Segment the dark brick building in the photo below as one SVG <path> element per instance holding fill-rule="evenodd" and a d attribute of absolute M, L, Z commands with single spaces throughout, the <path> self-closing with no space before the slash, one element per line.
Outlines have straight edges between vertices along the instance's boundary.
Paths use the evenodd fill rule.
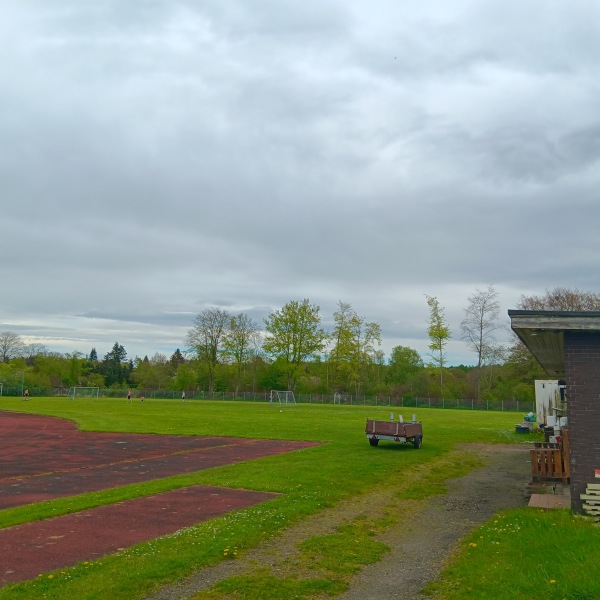
<path fill-rule="evenodd" d="M 574 512 L 582 513 L 581 493 L 585 493 L 587 484 L 596 482 L 595 471 L 600 469 L 600 312 L 526 311 L 510 309 L 511 327 L 550 376 L 566 381 L 567 412 L 570 448 L 571 506 Z"/>

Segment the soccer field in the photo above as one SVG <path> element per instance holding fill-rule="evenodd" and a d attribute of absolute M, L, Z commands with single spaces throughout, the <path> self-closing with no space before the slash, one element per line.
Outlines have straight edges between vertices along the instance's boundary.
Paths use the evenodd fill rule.
<path fill-rule="evenodd" d="M 380 486 L 397 486 L 401 480 L 410 480 L 411 474 L 438 460 L 460 443 L 522 441 L 512 431 L 521 414 L 430 409 L 420 409 L 416 417 L 423 423 L 424 437 L 422 449 L 390 442 L 372 448 L 366 440 L 364 429 L 366 418 L 390 419 L 390 411 L 382 408 L 329 405 L 296 405 L 280 410 L 262 403 L 149 401 L 143 403 L 128 403 L 121 400 L 39 398 L 23 404 L 20 400 L 2 399 L 0 409 L 55 416 L 73 421 L 82 432 L 104 432 L 319 442 L 313 446 L 272 456 L 185 473 L 162 474 L 155 479 L 2 510 L 0 520 L 3 527 L 75 513 L 96 507 L 196 486 L 216 486 L 278 495 L 274 499 L 187 527 L 176 534 L 154 539 L 86 563 L 39 576 L 30 581 L 0 588 L 0 598 L 130 598 L 143 597 L 158 586 L 178 579 L 203 566 L 231 558 L 224 550 L 234 546 L 240 553 L 305 517 L 343 500 L 365 494 L 376 480 Z M 23 443 L 34 449 L 36 441 L 33 436 Z M 406 421 L 412 419 L 412 412 L 402 415 Z"/>

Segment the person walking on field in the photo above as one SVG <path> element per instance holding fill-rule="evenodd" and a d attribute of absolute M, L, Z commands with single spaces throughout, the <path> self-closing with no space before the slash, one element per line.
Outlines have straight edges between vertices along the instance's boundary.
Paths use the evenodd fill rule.
<path fill-rule="evenodd" d="M 129 402 L 131 402 L 132 394 L 131 395 L 131 390 L 128 390 L 127 398 Z"/>
<path fill-rule="evenodd" d="M 23 400 L 26 401 L 28 400 L 29 396 L 29 392 L 28 388 L 26 388 L 23 393 Z"/>
<path fill-rule="evenodd" d="M 186 397 L 185 391 L 184 389 L 182 392 L 182 401 L 185 401 L 185 395 Z"/>

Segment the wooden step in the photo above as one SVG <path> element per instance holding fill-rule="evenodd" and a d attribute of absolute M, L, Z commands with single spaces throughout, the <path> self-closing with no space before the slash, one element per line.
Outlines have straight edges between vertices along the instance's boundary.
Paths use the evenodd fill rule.
<path fill-rule="evenodd" d="M 600 507 L 595 506 L 591 506 L 585 503 L 581 506 L 583 506 L 583 508 L 586 512 L 587 513 L 592 516 L 600 516 Z"/>
<path fill-rule="evenodd" d="M 590 504 L 595 505 L 599 505 L 600 507 L 600 496 L 598 496 L 587 494 L 581 494 L 580 497 L 581 499 L 586 501 Z"/>

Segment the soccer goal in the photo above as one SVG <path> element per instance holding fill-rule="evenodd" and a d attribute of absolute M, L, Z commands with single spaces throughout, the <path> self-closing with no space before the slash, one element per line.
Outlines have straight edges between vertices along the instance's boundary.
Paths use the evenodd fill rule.
<path fill-rule="evenodd" d="M 68 396 L 73 399 L 78 398 L 91 398 L 98 399 L 99 395 L 99 387 L 94 387 L 77 386 L 69 388 Z"/>
<path fill-rule="evenodd" d="M 295 405 L 296 403 L 293 391 L 289 391 L 271 390 L 270 395 L 270 405 L 277 403 L 281 406 Z"/>

